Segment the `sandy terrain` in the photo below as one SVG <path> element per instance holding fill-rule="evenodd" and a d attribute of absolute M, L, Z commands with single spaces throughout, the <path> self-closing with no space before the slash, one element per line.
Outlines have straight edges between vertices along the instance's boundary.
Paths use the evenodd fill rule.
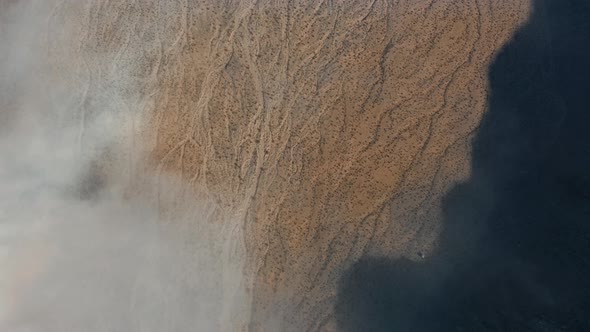
<path fill-rule="evenodd" d="M 469 175 L 470 141 L 486 109 L 488 66 L 499 49 L 528 17 L 529 1 L 459 0 L 323 1 L 129 1 L 67 0 L 57 3 L 46 18 L 48 59 L 52 66 L 47 75 L 63 76 L 74 89 L 78 105 L 79 143 L 84 146 L 86 122 L 105 99 L 104 89 L 123 91 L 128 97 L 116 104 L 126 129 L 122 133 L 120 150 L 102 153 L 98 174 L 127 184 L 129 196 L 146 184 L 145 176 L 176 177 L 193 190 L 197 200 L 214 201 L 217 207 L 210 222 L 226 223 L 232 234 L 219 247 L 222 267 L 236 260 L 243 260 L 243 283 L 249 298 L 241 324 L 253 331 L 304 330 L 337 330 L 333 309 L 339 278 L 344 270 L 364 255 L 405 256 L 416 261 L 436 250 L 441 199 L 451 186 Z"/>

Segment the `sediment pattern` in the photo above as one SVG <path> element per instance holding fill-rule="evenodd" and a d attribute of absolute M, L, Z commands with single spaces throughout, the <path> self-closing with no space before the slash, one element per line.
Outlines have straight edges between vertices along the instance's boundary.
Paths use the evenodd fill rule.
<path fill-rule="evenodd" d="M 122 172 L 132 185 L 151 169 L 164 176 L 174 175 L 193 188 L 196 196 L 217 202 L 219 220 L 232 220 L 231 227 L 241 229 L 224 250 L 224 260 L 239 255 L 246 260 L 244 282 L 252 300 L 246 330 L 336 330 L 332 308 L 341 271 L 364 255 L 406 256 L 414 260 L 435 250 L 441 197 L 450 186 L 469 175 L 469 144 L 487 105 L 487 67 L 497 51 L 528 16 L 529 1 L 461 0 L 332 1 L 104 1 L 64 1 L 56 5 L 48 21 L 49 58 L 59 59 L 65 43 L 79 55 L 65 63 L 55 60 L 54 72 L 75 71 L 80 95 L 80 128 L 101 101 L 93 91 L 115 88 L 133 97 L 120 102 L 121 116 L 129 126 L 122 152 L 104 157 L 105 170 L 117 160 L 127 165 Z M 130 73 L 122 80 L 112 79 L 118 72 Z M 80 142 L 84 142 L 84 129 L 80 130 Z"/>

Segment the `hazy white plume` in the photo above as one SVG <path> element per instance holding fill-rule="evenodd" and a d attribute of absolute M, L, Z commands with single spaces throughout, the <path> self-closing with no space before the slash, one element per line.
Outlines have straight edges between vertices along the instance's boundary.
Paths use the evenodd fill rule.
<path fill-rule="evenodd" d="M 96 185 L 91 196 L 80 195 L 84 182 L 92 181 L 91 167 L 105 150 L 115 151 L 126 144 L 129 116 L 120 105 L 134 103 L 135 97 L 111 82 L 125 81 L 125 72 L 116 72 L 112 81 L 96 84 L 105 88 L 89 91 L 73 78 L 51 68 L 45 56 L 46 24 L 54 9 L 51 1 L 0 2 L 0 145 L 0 331 L 207 331 L 228 329 L 232 324 L 230 314 L 235 303 L 246 301 L 241 285 L 241 263 L 221 258 L 231 232 L 235 231 L 230 217 L 211 220 L 218 207 L 210 202 L 194 201 L 189 190 L 171 178 L 156 182 L 148 176 L 141 194 L 128 195 L 120 178 Z M 153 198 L 156 191 L 171 194 L 159 203 L 174 205 L 174 213 L 164 214 Z M 82 101 L 90 96 L 99 101 L 82 112 Z M 92 117 L 84 117 L 83 112 L 91 111 Z"/>

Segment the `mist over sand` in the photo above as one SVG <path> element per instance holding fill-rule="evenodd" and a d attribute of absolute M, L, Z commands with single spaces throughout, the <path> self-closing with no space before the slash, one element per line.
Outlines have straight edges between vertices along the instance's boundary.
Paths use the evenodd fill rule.
<path fill-rule="evenodd" d="M 232 323 L 238 323 L 246 301 L 242 285 L 240 253 L 223 248 L 232 245 L 231 238 L 239 237 L 228 218 L 222 223 L 210 221 L 218 207 L 206 199 L 198 199 L 172 175 L 156 175 L 148 171 L 135 178 L 132 186 L 129 174 L 141 173 L 131 169 L 142 162 L 141 152 L 124 158 L 117 154 L 128 141 L 130 125 L 140 127 L 143 115 L 123 106 L 136 100 L 131 71 L 115 71 L 94 79 L 92 90 L 78 79 L 85 74 L 77 65 L 73 46 L 76 35 L 74 17 L 66 19 L 63 43 L 47 35 L 47 20 L 58 7 L 52 1 L 2 2 L 0 16 L 0 74 L 1 111 L 0 143 L 0 330 L 5 331 L 197 331 L 232 330 Z M 99 62 L 110 55 L 98 52 L 82 59 L 87 62 Z M 59 51 L 59 57 L 51 53 L 51 49 Z"/>

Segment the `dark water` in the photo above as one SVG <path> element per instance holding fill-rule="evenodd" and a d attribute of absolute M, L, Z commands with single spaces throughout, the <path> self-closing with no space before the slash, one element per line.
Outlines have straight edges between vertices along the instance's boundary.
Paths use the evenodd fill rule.
<path fill-rule="evenodd" d="M 590 331 L 590 28 L 590 0 L 537 0 L 531 17 L 499 54 L 489 69 L 490 90 L 489 107 L 473 143 L 472 178 L 456 186 L 444 199 L 444 231 L 438 251 L 424 263 L 367 257 L 354 266 L 342 280 L 336 309 L 340 328 L 344 331 Z"/>

